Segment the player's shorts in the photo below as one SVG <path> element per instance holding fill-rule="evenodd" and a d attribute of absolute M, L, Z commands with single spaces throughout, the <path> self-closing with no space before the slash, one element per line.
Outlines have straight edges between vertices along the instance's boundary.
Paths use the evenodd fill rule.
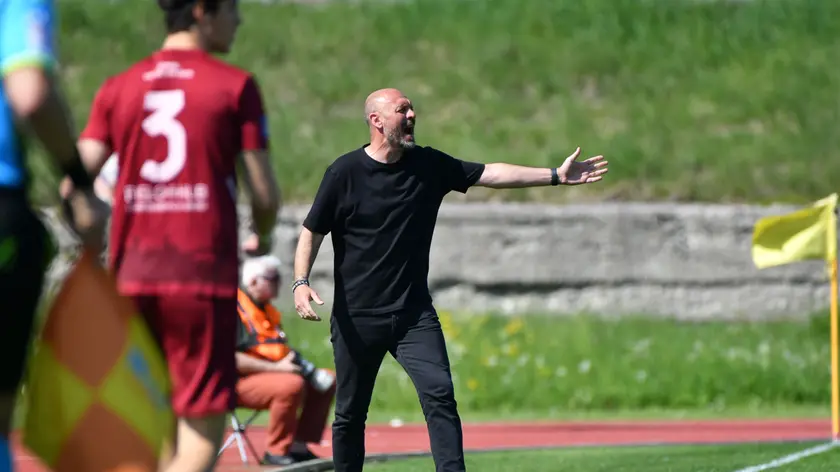
<path fill-rule="evenodd" d="M 31 209 L 22 190 L 11 190 L 0 188 L 0 310 L 2 314 L 2 325 L 0 329 L 0 344 L 8 355 L 0 364 L 0 393 L 16 393 L 24 373 L 24 366 L 28 356 L 33 327 L 43 287 L 46 269 L 54 252 L 51 239 L 41 221 Z"/>
<path fill-rule="evenodd" d="M 239 318 L 236 314 L 236 298 L 218 298 L 193 295 L 166 295 L 144 296 L 133 296 L 135 304 L 146 320 L 153 334 L 158 341 L 166 358 L 172 384 L 172 408 L 177 417 L 201 417 L 224 413 L 236 408 L 236 386 L 238 375 L 235 359 L 236 347 L 236 331 Z"/>

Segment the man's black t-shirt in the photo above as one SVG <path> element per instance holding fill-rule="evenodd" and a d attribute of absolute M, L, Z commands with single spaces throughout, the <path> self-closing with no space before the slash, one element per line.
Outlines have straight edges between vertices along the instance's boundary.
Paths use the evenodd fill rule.
<path fill-rule="evenodd" d="M 383 314 L 431 302 L 428 281 L 430 247 L 439 209 L 445 195 L 453 190 L 464 193 L 478 181 L 484 170 L 484 164 L 461 161 L 431 147 L 416 147 L 406 151 L 399 161 L 387 165 L 375 160 L 364 151 L 366 145 L 340 157 L 327 168 L 310 211 L 303 224 L 314 233 L 325 235 L 331 232 L 334 251 L 335 296 L 334 309 L 352 314 Z"/>

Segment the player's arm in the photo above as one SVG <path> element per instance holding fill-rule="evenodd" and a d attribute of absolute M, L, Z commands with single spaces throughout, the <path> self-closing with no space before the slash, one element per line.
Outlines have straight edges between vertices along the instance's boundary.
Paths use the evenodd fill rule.
<path fill-rule="evenodd" d="M 3 4 L 4 11 L 0 18 L 0 70 L 3 80 L 3 86 L 14 114 L 29 126 L 65 174 L 80 188 L 91 189 L 93 182 L 81 163 L 76 146 L 76 134 L 71 116 L 59 88 L 55 74 L 56 62 L 53 46 L 53 31 L 55 18 L 52 0 L 8 0 Z"/>
<path fill-rule="evenodd" d="M 118 165 L 117 158 L 113 153 L 113 147 L 110 129 L 111 109 L 119 88 L 115 83 L 116 79 L 112 77 L 106 80 L 97 91 L 93 101 L 87 123 L 80 135 L 77 146 L 84 164 L 90 174 L 98 176 L 102 173 L 104 167 L 111 157 L 115 157 L 109 164 L 111 174 L 116 178 Z"/>
<path fill-rule="evenodd" d="M 279 189 L 271 163 L 266 116 L 259 87 L 253 78 L 249 78 L 245 83 L 240 93 L 238 104 L 242 150 L 239 165 L 242 182 L 250 200 L 254 230 L 261 240 L 269 240 L 276 224 L 277 216 L 281 206 Z"/>
<path fill-rule="evenodd" d="M 254 223 L 254 231 L 261 237 L 270 235 L 275 227 L 278 213 L 281 205 L 279 191 L 271 164 L 270 154 L 264 150 L 249 150 L 242 153 L 240 161 L 241 180 L 251 203 L 252 218 Z"/>

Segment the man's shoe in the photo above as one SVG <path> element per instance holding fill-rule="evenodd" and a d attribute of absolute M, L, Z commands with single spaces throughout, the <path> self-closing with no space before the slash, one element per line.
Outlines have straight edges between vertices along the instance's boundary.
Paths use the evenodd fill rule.
<path fill-rule="evenodd" d="M 307 448 L 304 452 L 290 452 L 288 455 L 298 462 L 302 462 L 319 459 L 320 458 L 311 451 Z"/>
<path fill-rule="evenodd" d="M 288 455 L 276 455 L 270 454 L 266 452 L 263 458 L 263 464 L 268 465 L 287 466 L 295 464 L 297 461 L 292 456 Z"/>

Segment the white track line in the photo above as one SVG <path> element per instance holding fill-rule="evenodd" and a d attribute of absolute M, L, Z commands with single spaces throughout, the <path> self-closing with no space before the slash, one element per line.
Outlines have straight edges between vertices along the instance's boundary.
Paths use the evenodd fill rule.
<path fill-rule="evenodd" d="M 835 441 L 817 446 L 779 458 L 767 463 L 740 469 L 734 472 L 759 472 L 779 467 L 788 464 L 796 462 L 807 457 L 822 453 L 834 448 L 840 446 L 840 442 Z"/>

